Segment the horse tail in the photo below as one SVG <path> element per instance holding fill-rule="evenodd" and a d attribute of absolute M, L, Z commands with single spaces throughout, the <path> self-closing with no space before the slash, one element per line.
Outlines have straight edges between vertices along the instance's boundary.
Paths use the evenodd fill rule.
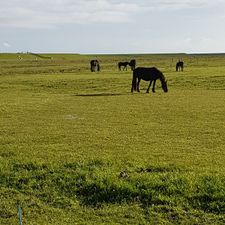
<path fill-rule="evenodd" d="M 135 89 L 136 92 L 137 86 L 137 81 L 136 72 L 134 69 L 133 74 L 133 76 L 132 83 L 131 91 L 132 93 Z"/>

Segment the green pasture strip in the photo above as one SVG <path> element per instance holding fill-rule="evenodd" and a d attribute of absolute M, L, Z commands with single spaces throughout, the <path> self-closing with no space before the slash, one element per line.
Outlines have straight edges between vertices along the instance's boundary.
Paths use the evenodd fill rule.
<path fill-rule="evenodd" d="M 52 60 L 42 58 L 37 60 L 28 58 L 34 56 L 28 54 L 26 59 L 17 60 L 17 54 L 0 54 L 0 200 L 0 224 L 18 224 L 17 201 L 21 205 L 23 213 L 23 224 L 199 224 L 225 224 L 225 119 L 225 76 L 224 55 L 96 55 L 54 54 Z M 145 94 L 148 83 L 141 80 L 140 93 L 130 94 L 132 75 L 132 71 L 118 71 L 117 61 L 128 61 L 134 57 L 140 66 L 156 66 L 162 70 L 168 81 L 169 93 L 163 93 L 159 80 L 156 86 L 156 93 Z M 101 63 L 102 70 L 98 73 L 90 73 L 89 60 L 96 57 Z M 184 72 L 175 72 L 175 63 L 181 57 L 185 63 Z"/>

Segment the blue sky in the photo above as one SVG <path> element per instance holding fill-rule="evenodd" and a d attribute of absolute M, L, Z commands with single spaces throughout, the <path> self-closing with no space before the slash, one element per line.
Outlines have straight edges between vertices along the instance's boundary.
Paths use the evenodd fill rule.
<path fill-rule="evenodd" d="M 23 52 L 30 51 L 34 52 L 71 53 L 91 53 L 95 54 L 100 53 L 178 53 L 182 52 L 191 53 L 225 52 L 225 0 L 6 0 L 8 1 L 0 0 L 0 52 Z"/>

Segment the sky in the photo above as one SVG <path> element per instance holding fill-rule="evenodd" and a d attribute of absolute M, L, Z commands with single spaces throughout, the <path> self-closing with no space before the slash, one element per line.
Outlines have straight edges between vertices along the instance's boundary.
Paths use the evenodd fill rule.
<path fill-rule="evenodd" d="M 0 0 L 0 52 L 25 52 L 48 53 L 69 53 L 92 54 L 120 54 L 143 53 L 225 53 L 225 0 Z"/>

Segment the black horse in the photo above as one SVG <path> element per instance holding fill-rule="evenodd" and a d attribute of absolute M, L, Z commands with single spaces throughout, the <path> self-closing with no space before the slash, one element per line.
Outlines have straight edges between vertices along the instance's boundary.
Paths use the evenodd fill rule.
<path fill-rule="evenodd" d="M 123 67 L 123 70 L 127 70 L 127 66 L 129 65 L 129 62 L 119 62 L 118 65 L 119 70 L 121 70 L 121 67 Z"/>
<path fill-rule="evenodd" d="M 100 71 L 100 65 L 98 61 L 99 60 L 91 60 L 90 62 L 91 68 L 91 72 L 95 72 L 96 70 L 99 71 Z"/>
<path fill-rule="evenodd" d="M 132 71 L 135 69 L 136 65 L 136 61 L 137 60 L 133 59 L 131 61 L 130 59 L 129 66 L 130 66 Z"/>
<path fill-rule="evenodd" d="M 152 92 L 154 93 L 155 91 L 155 84 L 157 79 L 160 79 L 162 86 L 162 88 L 164 92 L 168 92 L 167 83 L 163 74 L 163 73 L 156 68 L 155 67 L 147 68 L 143 67 L 139 67 L 133 70 L 133 77 L 131 90 L 132 94 L 134 90 L 140 92 L 139 87 L 139 86 L 141 79 L 145 80 L 146 81 L 150 81 L 150 83 L 146 91 L 146 93 L 149 93 L 149 90 L 152 83 L 153 82 Z"/>
<path fill-rule="evenodd" d="M 180 59 L 176 64 L 176 71 L 183 71 L 184 64 L 182 60 L 181 62 Z"/>

